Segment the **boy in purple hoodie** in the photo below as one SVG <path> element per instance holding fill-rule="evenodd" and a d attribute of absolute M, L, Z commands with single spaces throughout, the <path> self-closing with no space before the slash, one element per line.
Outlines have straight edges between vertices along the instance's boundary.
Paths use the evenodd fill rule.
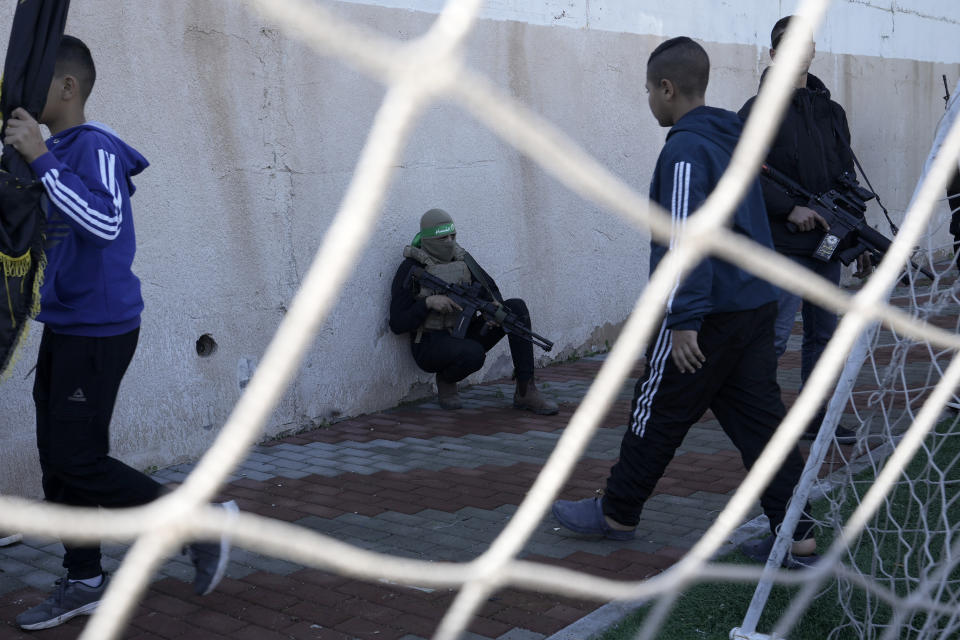
<path fill-rule="evenodd" d="M 86 120 L 84 109 L 97 75 L 88 46 L 73 36 L 64 36 L 59 46 L 54 74 L 40 121 L 49 127 L 52 136 L 44 142 L 38 123 L 22 108 L 15 109 L 8 119 L 4 143 L 12 146 L 27 160 L 49 196 L 45 251 L 47 259 L 38 318 L 44 325 L 33 392 L 36 409 L 37 439 L 45 500 L 75 506 L 120 508 L 142 505 L 159 497 L 163 487 L 150 477 L 109 456 L 109 425 L 119 386 L 136 348 L 143 305 L 139 280 L 131 270 L 136 246 L 130 199 L 135 190 L 131 179 L 149 165 L 145 158 L 104 125 Z M 29 630 L 53 627 L 79 615 L 89 615 L 96 607 L 107 585 L 99 547 L 65 543 L 64 561 L 67 577 L 59 581 L 47 600 L 17 617 L 19 627 Z M 211 591 L 223 575 L 229 550 L 226 540 L 218 544 L 191 544 L 189 550 L 197 571 L 194 586 L 199 595 Z"/>

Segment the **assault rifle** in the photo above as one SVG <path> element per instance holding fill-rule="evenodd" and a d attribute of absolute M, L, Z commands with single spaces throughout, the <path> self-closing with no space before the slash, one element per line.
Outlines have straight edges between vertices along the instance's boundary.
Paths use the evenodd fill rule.
<path fill-rule="evenodd" d="M 521 321 L 519 316 L 501 305 L 484 299 L 480 296 L 482 284 L 476 281 L 468 286 L 449 283 L 417 266 L 410 269 L 405 285 L 409 286 L 412 280 L 416 280 L 440 294 L 445 295 L 463 309 L 451 334 L 454 338 L 464 338 L 473 319 L 479 315 L 485 322 L 492 322 L 500 326 L 506 334 L 511 334 L 538 346 L 548 352 L 554 347 L 552 342 L 528 329 Z M 485 325 L 481 330 L 481 334 L 485 334 L 489 328 Z"/>
<path fill-rule="evenodd" d="M 776 183 L 789 195 L 805 199 L 807 206 L 821 216 L 827 223 L 829 228 L 812 256 L 824 262 L 838 260 L 844 265 L 848 265 L 866 251 L 877 263 L 891 246 L 891 240 L 867 224 L 864 215 L 867 209 L 867 202 L 876 197 L 875 193 L 861 186 L 846 172 L 838 181 L 841 186 L 819 195 L 809 192 L 796 182 L 765 162 L 761 168 L 761 173 Z M 935 276 L 928 270 L 911 262 L 915 268 L 932 280 Z M 789 221 L 786 225 L 791 232 L 798 232 L 798 227 Z"/>

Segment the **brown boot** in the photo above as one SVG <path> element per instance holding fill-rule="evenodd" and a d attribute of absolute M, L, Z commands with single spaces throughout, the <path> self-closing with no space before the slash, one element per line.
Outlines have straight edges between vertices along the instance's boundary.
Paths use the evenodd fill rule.
<path fill-rule="evenodd" d="M 454 410 L 462 408 L 462 403 L 459 396 L 456 382 L 451 383 L 442 380 L 438 374 L 436 381 L 438 392 L 438 401 L 442 409 L 450 410 Z"/>
<path fill-rule="evenodd" d="M 531 411 L 539 415 L 553 415 L 558 413 L 558 405 L 554 402 L 543 396 L 537 388 L 533 380 L 530 380 L 527 384 L 526 394 L 521 395 L 520 390 L 520 383 L 518 381 L 514 396 L 513 407 L 519 409 L 523 409 Z"/>

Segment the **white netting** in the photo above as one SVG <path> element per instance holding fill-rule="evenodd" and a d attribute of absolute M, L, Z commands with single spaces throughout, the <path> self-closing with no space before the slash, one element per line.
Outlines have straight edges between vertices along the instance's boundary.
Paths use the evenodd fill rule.
<path fill-rule="evenodd" d="M 865 333 L 852 351 L 831 402 L 826 423 L 833 426 L 842 407 L 855 418 L 849 426 L 858 430 L 858 442 L 852 449 L 828 451 L 827 436 L 812 448 L 807 468 L 815 471 L 820 461 L 840 464 L 842 469 L 819 486 L 827 507 L 820 523 L 836 533 L 837 582 L 826 582 L 821 597 L 838 602 L 844 621 L 832 631 L 830 638 L 951 638 L 960 633 L 957 605 L 960 571 L 957 567 L 960 512 L 960 427 L 956 386 L 941 388 L 941 400 L 927 408 L 934 419 L 934 428 L 923 436 L 914 428 L 911 454 L 903 443 L 905 435 L 919 420 L 921 410 L 944 377 L 954 352 L 883 327 L 874 327 Z M 918 321 L 960 334 L 960 295 L 949 216 L 929 223 L 918 243 L 920 248 L 891 293 L 890 304 L 906 311 Z M 949 172 L 957 170 L 955 156 L 941 146 L 960 113 L 960 102 L 954 95 L 938 128 L 915 198 L 919 196 L 935 161 Z M 756 631 L 757 621 L 769 591 L 768 582 L 762 581 L 742 627 L 735 630 L 735 638 L 768 637 Z M 892 485 L 888 491 L 873 491 L 878 507 L 871 513 L 863 500 L 886 464 Z M 907 465 L 900 470 L 887 462 L 895 448 Z M 858 508 L 866 522 L 853 525 L 849 517 Z M 812 473 L 806 480 L 817 485 Z M 809 486 L 801 482 L 800 493 Z M 937 407 L 946 411 L 936 416 Z"/>
<path fill-rule="evenodd" d="M 864 533 L 851 544 L 842 561 L 844 565 L 888 590 L 897 600 L 893 605 L 841 578 L 838 598 L 848 622 L 836 630 L 837 637 L 850 630 L 863 638 L 952 638 L 960 634 L 960 619 L 957 606 L 960 595 L 960 571 L 957 566 L 960 536 L 960 422 L 955 411 L 945 411 L 864 528 Z M 888 443 L 896 444 L 915 419 L 923 403 L 942 378 L 953 354 L 926 342 L 906 338 L 893 331 L 877 331 L 850 400 L 866 438 L 854 454 L 868 463 L 866 470 L 847 472 L 841 490 L 828 494 L 830 525 L 840 528 L 851 511 L 857 507 L 889 453 Z M 960 290 L 957 285 L 952 242 L 938 247 L 930 240 L 926 255 L 937 277 L 932 281 L 922 279 L 894 291 L 891 302 L 907 310 L 918 319 L 960 334 Z M 945 229 L 931 224 L 928 239 L 949 237 Z M 955 408 L 958 400 L 954 394 L 947 402 Z"/>
<path fill-rule="evenodd" d="M 520 508 L 490 548 L 476 560 L 462 564 L 421 562 L 367 552 L 303 528 L 246 513 L 232 518 L 205 505 L 258 437 L 265 420 L 299 366 L 306 347 L 325 318 L 365 242 L 357 228 L 373 228 L 393 167 L 419 114 L 433 99 L 449 99 L 580 195 L 649 230 L 662 242 L 670 236 L 669 216 L 611 174 L 557 130 L 464 65 L 459 51 L 483 0 L 451 0 L 426 36 L 408 43 L 393 42 L 342 20 L 309 0 L 245 0 L 281 31 L 384 82 L 388 89 L 343 202 L 310 269 L 255 374 L 213 447 L 179 489 L 153 504 L 121 513 L 68 509 L 6 497 L 0 498 L 0 527 L 33 535 L 67 536 L 72 540 L 136 540 L 81 638 L 113 638 L 121 632 L 150 575 L 162 558 L 190 538 L 228 533 L 242 546 L 278 557 L 364 579 L 387 579 L 412 584 L 461 587 L 436 633 L 438 639 L 454 639 L 493 590 L 510 585 L 593 599 L 658 599 L 639 636 L 652 638 L 677 595 L 692 582 L 712 579 L 757 581 L 762 570 L 714 564 L 708 560 L 743 520 L 830 388 L 858 334 L 878 320 L 898 335 L 925 342 L 951 356 L 960 345 L 957 335 L 925 324 L 882 302 L 924 230 L 948 177 L 949 159 L 934 165 L 883 265 L 855 298 L 793 266 L 790 261 L 727 230 L 724 225 L 748 182 L 753 179 L 796 74 L 804 39 L 794 27 L 780 48 L 779 63 L 768 79 L 726 176 L 653 275 L 599 374 Z M 781 429 L 712 527 L 686 557 L 665 573 L 644 582 L 622 583 L 515 559 L 581 454 L 659 320 L 650 308 L 661 308 L 675 280 L 706 253 L 718 255 L 818 303 L 846 313 L 834 339 Z M 872 519 L 960 380 L 960 361 L 953 358 L 900 442 L 846 526 L 853 538 Z M 781 625 L 787 629 L 816 593 L 820 582 L 842 573 L 847 544 L 840 539 L 819 569 L 803 575 L 776 573 L 778 582 L 806 583 Z M 828 0 L 806 0 L 798 12 L 816 29 Z M 960 127 L 944 141 L 943 157 L 956 157 L 960 148 Z M 884 595 L 881 579 L 859 581 L 871 594 Z M 923 593 L 925 607 L 940 596 Z"/>

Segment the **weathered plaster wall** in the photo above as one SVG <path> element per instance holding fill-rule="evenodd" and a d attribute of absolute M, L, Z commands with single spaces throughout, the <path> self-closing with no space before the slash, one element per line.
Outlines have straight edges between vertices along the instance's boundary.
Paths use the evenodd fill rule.
<path fill-rule="evenodd" d="M 67 30 L 91 43 L 100 74 L 87 116 L 109 123 L 153 163 L 138 181 L 133 204 L 140 247 L 136 264 L 146 302 L 140 347 L 123 384 L 113 423 L 114 452 L 138 468 L 198 457 L 216 436 L 278 324 L 338 206 L 384 91 L 383 87 L 289 40 L 232 1 L 142 0 L 136 3 L 74 0 Z M 440 205 L 456 216 L 460 240 L 495 276 L 505 294 L 527 298 L 538 331 L 557 341 L 556 355 L 602 344 L 623 321 L 647 278 L 647 236 L 575 196 L 454 107 L 438 103 L 424 113 L 397 168 L 380 223 L 374 229 L 358 229 L 370 242 L 335 310 L 322 328 L 295 383 L 271 418 L 267 435 L 344 415 L 379 409 L 424 393 L 433 378 L 414 367 L 404 338 L 391 335 L 386 324 L 389 283 L 424 209 Z M 646 55 L 663 37 L 688 32 L 704 41 L 715 65 L 708 101 L 735 110 L 754 92 L 766 59 L 765 42 L 770 24 L 793 3 L 678 0 L 666 8 L 638 10 L 635 0 L 491 1 L 469 42 L 469 62 L 529 106 L 552 120 L 619 176 L 644 191 L 664 134 L 648 114 L 642 84 Z M 945 1 L 929 16 L 875 9 L 857 1 L 832 20 L 814 67 L 849 111 L 857 151 L 893 210 L 905 207 L 942 108 L 940 74 L 957 79 L 959 54 L 954 50 L 960 9 Z M 4 463 L 0 468 L 0 491 L 35 496 L 39 491 L 30 390 L 39 330 L 37 325 L 10 380 L 0 385 Z M 390 37 L 412 38 L 426 31 L 441 3 L 426 0 L 330 3 L 336 11 Z M 475 381 L 510 371 L 506 345 L 498 346 Z M 875 20 L 845 30 L 842 13 L 846 11 L 876 12 Z M 220 345 L 211 357 L 198 358 L 194 343 L 207 333 Z M 10 25 L 12 5 L 0 9 L 0 25 Z M 938 44 L 927 33 L 951 34 Z"/>

